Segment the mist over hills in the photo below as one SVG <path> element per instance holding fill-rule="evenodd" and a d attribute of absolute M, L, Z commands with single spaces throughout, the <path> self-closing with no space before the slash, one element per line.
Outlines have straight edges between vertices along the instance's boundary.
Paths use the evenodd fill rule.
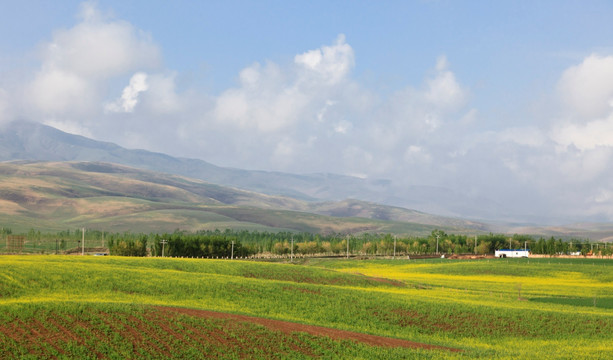
<path fill-rule="evenodd" d="M 81 136 L 69 134 L 42 124 L 20 121 L 0 126 L 0 162 L 3 180 L 0 189 L 0 210 L 16 227 L 29 228 L 33 222 L 51 228 L 97 223 L 102 227 L 127 230 L 165 231 L 177 229 L 194 230 L 210 227 L 221 228 L 326 232 L 387 232 L 401 234 L 423 234 L 438 228 L 457 233 L 492 232 L 522 233 L 561 237 L 589 238 L 610 241 L 613 237 L 613 225 L 605 223 L 580 223 L 554 227 L 535 219 L 526 222 L 527 217 L 514 217 L 505 213 L 504 207 L 485 199 L 476 199 L 457 194 L 447 189 L 427 186 L 400 188 L 386 180 L 374 180 L 334 174 L 293 174 L 225 168 L 197 159 L 178 158 L 144 150 L 130 150 L 112 143 L 97 141 Z M 26 172 L 49 183 L 43 184 L 15 175 Z M 100 180 L 102 175 L 115 178 L 110 183 Z M 76 209 L 89 209 L 89 216 Z M 9 187 L 18 183 L 21 187 Z"/>
<path fill-rule="evenodd" d="M 141 150 L 130 150 L 112 143 L 93 140 L 85 137 L 66 133 L 52 127 L 38 123 L 22 121 L 15 121 L 0 128 L 0 161 L 28 160 L 53 161 L 89 161 L 115 163 L 160 172 L 180 175 L 203 180 L 211 183 L 243 189 L 271 195 L 281 195 L 308 201 L 338 201 L 348 199 L 354 199 L 427 212 L 444 216 L 492 220 L 514 220 L 518 218 L 506 213 L 503 206 L 487 199 L 469 197 L 444 188 L 429 186 L 416 186 L 400 187 L 387 180 L 381 179 L 365 179 L 349 176 L 323 173 L 309 174 L 297 174 L 229 168 L 214 165 L 199 159 L 178 158 L 164 154 Z"/>
<path fill-rule="evenodd" d="M 411 235 L 425 235 L 437 228 L 458 233 L 472 233 L 486 231 L 488 226 L 479 223 L 430 215 L 425 213 L 355 200 L 339 202 L 310 202 L 282 196 L 268 195 L 208 183 L 200 180 L 103 162 L 42 162 L 25 160 L 0 163 L 0 211 L 3 215 L 2 225 L 20 231 L 35 228 L 42 230 L 61 230 L 72 227 L 84 227 L 111 231 L 171 232 L 177 229 L 191 231 L 210 229 L 239 229 L 274 231 L 300 231 L 318 233 L 347 233 L 380 232 Z"/>

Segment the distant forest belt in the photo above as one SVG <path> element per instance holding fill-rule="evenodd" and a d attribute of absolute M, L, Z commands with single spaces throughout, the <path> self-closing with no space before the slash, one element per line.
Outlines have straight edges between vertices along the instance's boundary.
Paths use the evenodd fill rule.
<path fill-rule="evenodd" d="M 156 306 L 156 308 L 163 312 L 172 313 L 178 313 L 190 316 L 205 318 L 226 319 L 253 323 L 262 325 L 272 330 L 276 330 L 288 334 L 295 332 L 303 332 L 318 336 L 326 336 L 333 339 L 340 340 L 350 340 L 374 346 L 413 348 L 436 350 L 445 350 L 453 352 L 462 352 L 462 349 L 453 348 L 422 343 L 414 342 L 406 340 L 367 334 L 324 327 L 263 318 L 204 310 L 184 308 Z"/>

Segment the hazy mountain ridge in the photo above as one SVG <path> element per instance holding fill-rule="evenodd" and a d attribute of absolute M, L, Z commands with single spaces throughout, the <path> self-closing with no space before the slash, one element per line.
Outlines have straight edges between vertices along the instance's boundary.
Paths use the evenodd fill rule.
<path fill-rule="evenodd" d="M 371 180 L 335 174 L 317 174 L 299 175 L 276 172 L 254 171 L 220 167 L 201 160 L 178 158 L 163 154 L 141 150 L 129 150 L 112 143 L 97 141 L 80 136 L 68 134 L 54 128 L 36 123 L 17 121 L 0 127 L 0 161 L 80 161 L 81 169 L 89 172 L 110 173 L 117 171 L 139 173 L 135 170 L 120 169 L 115 164 L 167 174 L 176 174 L 171 182 L 165 174 L 155 175 L 151 171 L 140 180 L 161 185 L 174 186 L 182 177 L 184 197 L 202 196 L 203 203 L 286 211 L 295 211 L 328 216 L 365 218 L 382 221 L 418 223 L 443 228 L 466 229 L 498 232 L 542 234 L 566 237 L 590 237 L 594 239 L 613 239 L 613 229 L 610 224 L 594 223 L 553 227 L 539 226 L 540 220 L 536 218 L 529 222 L 505 213 L 504 206 L 485 199 L 467 198 L 448 189 L 426 186 L 396 187 L 387 180 Z M 74 188 L 81 185 L 70 183 L 47 192 L 68 198 L 74 195 Z M 91 196 L 113 196 L 137 199 L 137 192 L 127 196 L 115 193 L 115 189 L 97 190 L 89 189 Z M 7 197 L 18 196 L 5 191 L 0 194 L 0 203 L 5 211 L 19 211 L 19 205 L 7 202 Z M 143 201 L 163 202 L 163 188 L 157 187 L 157 200 L 151 198 L 151 193 L 140 194 Z M 253 212 L 241 211 L 248 219 L 257 219 Z M 309 225 L 303 229 L 319 231 L 320 227 Z M 488 219 L 487 224 L 466 219 Z M 206 194 L 200 187 L 202 182 L 207 182 Z M 228 218 L 226 213 L 221 215 L 230 222 L 237 220 Z M 190 226 L 196 226 L 199 220 L 192 222 Z M 186 219 L 177 219 L 177 224 Z M 433 213 L 448 216 L 434 216 Z"/>
<path fill-rule="evenodd" d="M 48 162 L 19 161 L 0 163 L 0 212 L 6 215 L 4 226 L 32 227 L 53 230 L 62 229 L 66 226 L 85 226 L 111 230 L 155 231 L 192 230 L 220 228 L 309 231 L 314 232 L 389 232 L 424 234 L 437 227 L 453 231 L 478 231 L 484 225 L 420 213 L 414 211 L 358 201 L 349 201 L 338 203 L 315 203 L 279 196 L 266 195 L 207 183 L 200 180 L 112 164 L 96 162 Z"/>
<path fill-rule="evenodd" d="M 176 158 L 168 155 L 142 150 L 128 150 L 112 143 L 96 141 L 77 135 L 72 135 L 42 124 L 21 121 L 17 121 L 0 128 L 0 161 L 17 160 L 70 161 L 94 161 L 121 164 L 144 169 L 196 178 L 212 183 L 273 195 L 282 195 L 308 201 L 338 201 L 346 199 L 355 199 L 388 205 L 419 210 L 425 212 L 455 217 L 492 219 L 504 213 L 504 207 L 486 199 L 470 198 L 447 189 L 429 186 L 395 186 L 389 180 L 379 179 L 367 179 L 335 174 L 305 174 L 301 175 L 276 172 L 245 170 L 220 167 L 199 159 Z"/>

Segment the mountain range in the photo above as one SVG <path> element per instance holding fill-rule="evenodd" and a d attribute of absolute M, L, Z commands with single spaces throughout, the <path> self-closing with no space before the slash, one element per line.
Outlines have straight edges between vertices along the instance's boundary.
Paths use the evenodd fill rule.
<path fill-rule="evenodd" d="M 335 202 L 313 202 L 275 195 L 269 195 L 212 184 L 200 180 L 103 162 L 47 162 L 22 160 L 0 163 L 0 212 L 3 216 L 2 225 L 22 232 L 32 228 L 47 230 L 61 230 L 79 227 L 110 231 L 171 232 L 177 229 L 191 231 L 227 228 L 272 231 L 297 231 L 328 234 L 341 233 L 381 232 L 410 235 L 424 235 L 438 228 L 459 233 L 473 233 L 487 230 L 484 224 L 422 213 L 417 211 L 354 200 Z"/>
<path fill-rule="evenodd" d="M 0 211 L 11 216 L 16 226 L 26 227 L 36 219 L 47 227 L 78 226 L 94 222 L 105 228 L 151 231 L 174 229 L 195 230 L 206 226 L 276 230 L 327 232 L 346 232 L 383 231 L 401 234 L 423 234 L 438 228 L 458 233 L 492 232 L 516 232 L 565 236 L 590 236 L 601 239 L 610 238 L 613 228 L 605 224 L 589 224 L 552 228 L 529 223 L 513 224 L 501 205 L 485 199 L 476 199 L 441 188 L 426 186 L 399 187 L 386 180 L 374 180 L 334 174 L 295 174 L 227 168 L 196 159 L 179 158 L 144 150 L 130 150 L 117 145 L 63 132 L 52 127 L 32 122 L 16 121 L 0 127 L 0 174 L 4 178 L 0 190 Z"/>
<path fill-rule="evenodd" d="M 326 173 L 298 174 L 228 168 L 214 165 L 202 160 L 174 157 L 164 154 L 141 150 L 127 149 L 112 143 L 93 140 L 85 137 L 66 133 L 52 127 L 38 123 L 22 121 L 15 121 L 0 128 L 0 161 L 27 160 L 52 161 L 93 161 L 120 164 L 160 172 L 185 176 L 217 184 L 273 195 L 281 195 L 309 201 L 337 201 L 347 199 L 354 199 L 407 208 L 440 215 L 475 219 L 498 220 L 509 220 L 509 215 L 505 213 L 503 206 L 487 199 L 475 198 L 454 192 L 445 188 L 430 186 L 398 186 L 386 179 L 365 179 L 356 177 Z"/>

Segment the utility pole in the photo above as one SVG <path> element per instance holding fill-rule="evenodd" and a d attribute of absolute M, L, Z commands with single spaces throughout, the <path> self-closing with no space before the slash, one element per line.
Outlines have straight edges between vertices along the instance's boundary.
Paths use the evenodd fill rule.
<path fill-rule="evenodd" d="M 527 241 L 525 241 L 524 249 L 526 252 L 527 248 Z"/>
<path fill-rule="evenodd" d="M 162 257 L 164 257 L 164 249 L 165 245 L 167 242 L 168 241 L 164 239 L 160 241 L 162 245 Z"/>
<path fill-rule="evenodd" d="M 346 257 L 348 260 L 349 256 L 349 238 L 347 235 L 346 240 L 347 249 L 346 252 Z"/>
<path fill-rule="evenodd" d="M 393 259 L 395 259 L 396 253 L 396 236 L 394 236 L 394 248 Z"/>
<path fill-rule="evenodd" d="M 437 241 L 436 246 L 436 254 L 439 254 L 439 239 L 440 235 L 438 233 L 436 236 Z"/>
<path fill-rule="evenodd" d="M 231 258 L 233 261 L 234 247 L 234 243 L 236 242 L 232 241 L 231 244 L 232 244 L 231 253 Z"/>
<path fill-rule="evenodd" d="M 293 234 L 291 237 L 291 247 L 290 252 L 291 250 L 290 257 L 290 261 L 293 262 L 293 253 L 294 245 Z"/>
<path fill-rule="evenodd" d="M 509 238 L 509 244 L 510 242 L 509 249 L 512 249 L 512 238 Z"/>
<path fill-rule="evenodd" d="M 84 242 L 85 228 L 82 228 L 82 255 L 84 255 Z"/>
<path fill-rule="evenodd" d="M 478 253 L 477 252 L 477 235 L 475 235 L 475 241 L 474 250 L 474 254 Z"/>

